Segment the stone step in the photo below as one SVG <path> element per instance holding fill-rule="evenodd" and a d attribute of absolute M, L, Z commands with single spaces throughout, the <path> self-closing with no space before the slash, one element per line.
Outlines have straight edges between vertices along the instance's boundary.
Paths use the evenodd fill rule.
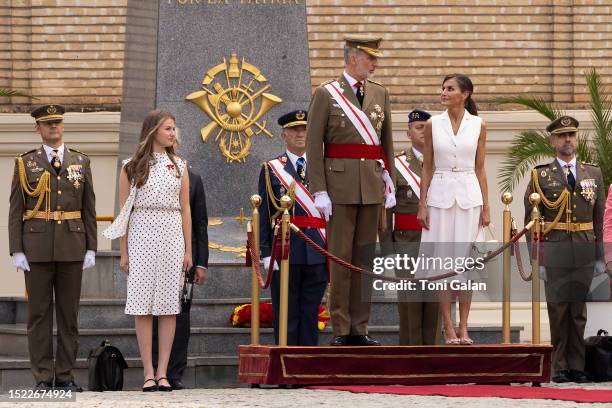
<path fill-rule="evenodd" d="M 237 383 L 238 365 L 238 357 L 233 355 L 197 355 L 188 357 L 187 366 L 183 375 L 183 383 L 189 388 L 224 388 L 241 386 Z M 31 373 L 29 360 L 24 358 L 0 357 L 0 393 L 5 393 L 12 389 L 28 389 L 34 385 L 34 380 Z M 124 390 L 141 390 L 143 380 L 142 361 L 136 357 L 126 357 L 128 369 L 124 370 Z M 88 364 L 86 359 L 78 358 L 74 372 L 76 383 L 86 389 L 88 382 Z"/>
<path fill-rule="evenodd" d="M 188 355 L 211 354 L 236 355 L 238 351 L 238 345 L 250 344 L 250 329 L 246 328 L 216 327 L 202 327 L 192 326 Z M 119 329 L 81 329 L 79 340 L 79 357 L 86 357 L 90 350 L 98 346 L 104 339 L 108 339 L 113 345 L 118 347 L 126 357 L 135 357 L 139 355 L 134 328 L 121 328 Z M 28 357 L 27 330 L 25 324 L 0 325 L 0 355 L 14 357 Z M 494 344 L 501 343 L 501 329 L 497 327 L 472 327 L 469 334 L 477 344 Z M 389 325 L 387 326 L 370 326 L 369 333 L 384 345 L 398 345 L 398 326 Z M 273 344 L 273 332 L 271 328 L 261 329 L 261 344 Z M 328 326 L 319 336 L 319 344 L 328 344 L 332 336 L 331 330 Z M 511 341 L 517 344 L 520 340 L 518 335 L 522 327 L 513 327 Z M 54 341 L 56 333 L 54 329 Z"/>
<path fill-rule="evenodd" d="M 124 314 L 125 299 L 82 299 L 80 303 L 79 316 L 79 325 L 80 329 L 129 328 L 135 327 L 133 317 Z M 194 299 L 191 308 L 191 322 L 192 326 L 211 327 L 230 327 L 230 316 L 235 307 L 250 302 L 250 298 L 227 298 L 225 299 Z M 27 320 L 27 299 L 23 297 L 0 298 L 0 324 L 25 324 Z M 372 301 L 370 324 L 375 325 L 399 325 L 397 308 L 395 300 L 375 298 Z M 267 302 L 271 299 L 261 298 L 261 302 Z"/>

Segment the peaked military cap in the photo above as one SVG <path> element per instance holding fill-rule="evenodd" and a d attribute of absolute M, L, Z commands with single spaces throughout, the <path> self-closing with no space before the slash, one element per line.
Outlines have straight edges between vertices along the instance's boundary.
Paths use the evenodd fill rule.
<path fill-rule="evenodd" d="M 302 125 L 307 125 L 307 110 L 296 110 L 281 116 L 278 120 L 278 124 L 283 128 L 287 128 Z"/>
<path fill-rule="evenodd" d="M 37 107 L 31 111 L 31 115 L 35 120 L 37 122 L 43 122 L 52 121 L 63 120 L 63 114 L 65 113 L 65 109 L 63 106 L 55 104 L 48 104 Z"/>
<path fill-rule="evenodd" d="M 579 123 L 576 119 L 570 116 L 562 116 L 551 122 L 547 127 L 546 130 L 552 135 L 571 132 L 577 132 Z"/>
<path fill-rule="evenodd" d="M 345 41 L 347 46 L 359 49 L 363 51 L 372 56 L 379 58 L 383 56 L 383 52 L 379 49 L 382 38 L 378 37 L 354 36 L 349 37 L 345 37 Z"/>
<path fill-rule="evenodd" d="M 427 112 L 422 110 L 417 109 L 413 109 L 408 115 L 409 123 L 420 121 L 427 121 L 431 116 L 432 115 Z"/>

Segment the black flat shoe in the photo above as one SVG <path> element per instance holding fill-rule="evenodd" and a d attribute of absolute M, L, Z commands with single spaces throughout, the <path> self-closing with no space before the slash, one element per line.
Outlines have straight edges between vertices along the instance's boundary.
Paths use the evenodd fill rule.
<path fill-rule="evenodd" d="M 181 380 L 169 380 L 169 382 L 173 390 L 181 390 L 185 388 L 185 387 Z"/>
<path fill-rule="evenodd" d="M 360 346 L 380 346 L 381 344 L 370 336 L 368 335 L 354 335 L 352 336 L 351 337 L 350 343 L 351 345 Z"/>
<path fill-rule="evenodd" d="M 343 335 L 339 336 L 334 336 L 331 342 L 330 341 L 330 346 L 345 346 L 349 345 L 349 336 Z"/>
<path fill-rule="evenodd" d="M 143 385 L 142 390 L 144 392 L 153 392 L 158 390 L 158 388 L 157 381 L 153 378 L 148 378 L 150 379 L 146 379 Z M 155 385 L 147 386 L 145 388 L 145 384 L 146 384 L 149 382 L 153 382 L 154 384 Z"/>
<path fill-rule="evenodd" d="M 590 381 L 584 372 L 577 370 L 573 370 L 573 369 L 569 371 L 569 377 L 573 382 L 580 383 L 589 383 Z"/>
<path fill-rule="evenodd" d="M 51 382 L 43 381 L 39 381 L 35 386 L 34 390 L 52 390 L 53 388 Z"/>
<path fill-rule="evenodd" d="M 68 391 L 77 392 L 83 392 L 83 391 L 82 387 L 78 386 L 74 381 L 70 381 L 66 382 L 56 382 L 55 385 L 55 389 L 60 389 Z"/>
<path fill-rule="evenodd" d="M 157 387 L 158 391 L 163 392 L 170 392 L 174 389 L 173 388 L 171 385 L 161 385 L 158 383 L 162 380 L 166 380 L 170 384 L 168 378 L 166 377 L 161 377 L 156 380 L 157 384 Z"/>
<path fill-rule="evenodd" d="M 555 383 L 564 383 L 571 382 L 571 380 L 569 377 L 569 371 L 567 370 L 561 370 L 556 373 L 553 376 L 551 380 Z"/>

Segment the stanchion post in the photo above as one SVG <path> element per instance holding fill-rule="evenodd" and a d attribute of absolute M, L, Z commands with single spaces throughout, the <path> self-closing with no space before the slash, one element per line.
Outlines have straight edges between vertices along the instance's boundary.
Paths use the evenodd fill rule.
<path fill-rule="evenodd" d="M 539 205 L 541 198 L 538 193 L 532 193 L 529 198 L 530 202 L 532 205 L 531 219 L 534 223 L 532 229 L 532 241 L 537 244 L 533 246 L 532 261 L 531 260 L 532 267 L 532 344 L 540 344 L 540 285 L 539 274 L 540 246 L 542 238 L 542 230 L 541 217 L 539 209 Z M 537 242 L 535 240 L 537 236 Z"/>
<path fill-rule="evenodd" d="M 289 274 L 289 256 L 285 257 L 281 256 L 280 275 L 280 297 L 279 320 L 279 346 L 287 346 L 288 309 Z M 289 253 L 289 248 L 286 247 L 290 244 L 289 238 L 290 230 L 290 215 L 289 210 L 292 205 L 292 199 L 288 196 L 283 196 L 280 201 L 283 212 L 281 224 L 281 239 L 281 254 Z"/>
<path fill-rule="evenodd" d="M 503 253 L 503 279 L 502 312 L 502 342 L 505 344 L 511 344 L 511 333 L 510 329 L 511 319 L 511 248 L 506 248 Z M 509 206 L 513 199 L 512 193 L 506 192 L 502 194 L 502 201 L 505 206 L 503 213 L 503 244 L 510 242 L 511 238 L 512 220 L 510 207 Z"/>
<path fill-rule="evenodd" d="M 247 225 L 247 231 L 252 232 L 252 240 L 253 252 L 252 257 L 251 302 L 251 345 L 260 345 L 260 289 L 256 269 L 257 265 L 255 264 L 259 261 L 260 239 L 259 231 L 260 225 L 260 221 L 258 208 L 260 207 L 262 199 L 259 195 L 255 194 L 250 197 L 250 201 L 253 208 L 251 221 Z"/>

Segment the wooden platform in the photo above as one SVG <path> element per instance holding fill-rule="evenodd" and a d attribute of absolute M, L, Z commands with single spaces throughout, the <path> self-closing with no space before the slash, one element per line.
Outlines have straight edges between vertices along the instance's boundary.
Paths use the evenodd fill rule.
<path fill-rule="evenodd" d="M 545 383 L 550 381 L 552 347 L 548 345 L 510 345 L 432 346 L 328 347 L 239 346 L 239 383 L 276 385 L 287 384 L 311 385 L 320 384 L 401 384 L 405 385 L 463 383 L 496 384 L 515 382 Z"/>

